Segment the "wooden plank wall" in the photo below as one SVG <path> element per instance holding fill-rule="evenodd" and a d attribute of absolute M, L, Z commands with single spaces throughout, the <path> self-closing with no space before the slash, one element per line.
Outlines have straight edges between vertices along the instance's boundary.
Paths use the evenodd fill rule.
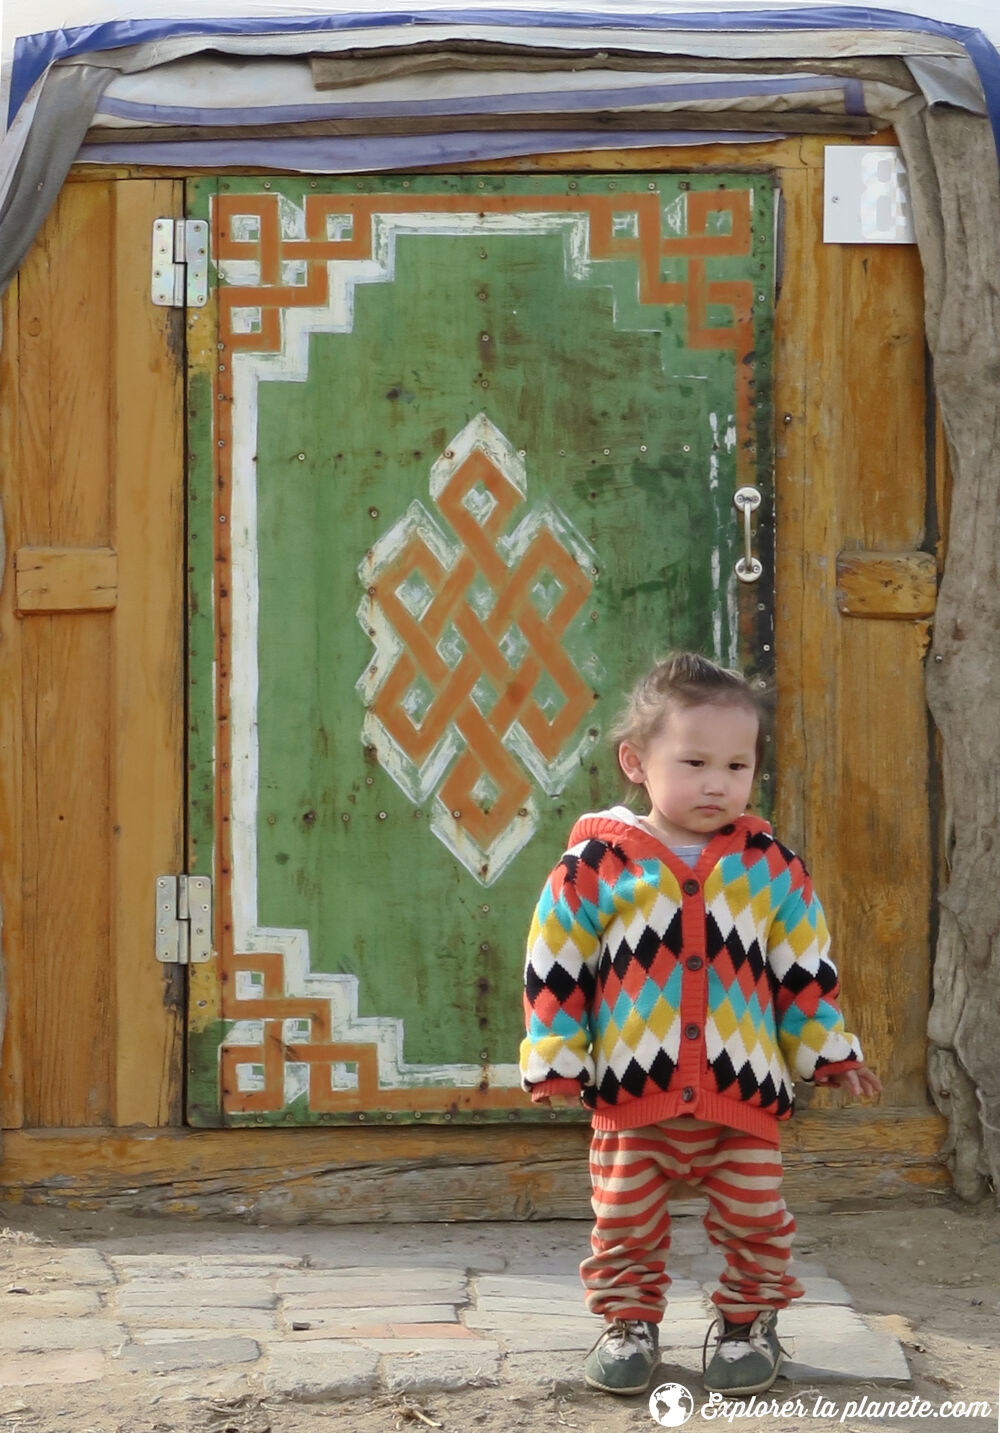
<path fill-rule="evenodd" d="M 179 980 L 150 961 L 154 875 L 179 868 L 182 851 L 183 569 L 183 428 L 177 316 L 149 304 L 149 237 L 154 216 L 177 213 L 181 187 L 174 181 L 123 184 L 69 183 L 5 302 L 0 399 L 0 486 L 6 537 L 6 577 L 0 597 L 0 863 L 10 1010 L 2 1077 L 3 1126 L 54 1127 L 179 1123 L 183 1017 Z M 37 549 L 57 550 L 48 573 L 18 606 L 38 568 Z"/>
<path fill-rule="evenodd" d="M 906 1107 L 926 1102 L 926 1024 L 929 1005 L 931 912 L 934 895 L 931 849 L 931 758 L 923 676 L 930 621 L 844 616 L 837 608 L 837 556 L 845 552 L 909 553 L 923 545 L 937 447 L 929 424 L 920 260 L 916 246 L 829 246 L 821 242 L 823 202 L 822 145 L 803 145 L 804 167 L 782 173 L 786 234 L 808 234 L 810 242 L 787 245 L 776 360 L 777 514 L 778 831 L 790 845 L 804 852 L 829 915 L 845 989 L 844 1009 L 885 1085 L 883 1105 Z M 841 1103 L 841 1096 L 816 1092 L 816 1105 Z"/>
<path fill-rule="evenodd" d="M 180 181 L 89 172 L 69 184 L 6 302 L 0 373 L 0 494 L 6 526 L 7 576 L 0 595 L 0 885 L 12 1007 L 3 1059 L 0 1112 L 7 1131 L 0 1198 L 111 1200 L 175 1212 L 270 1212 L 273 1217 L 367 1218 L 379 1188 L 378 1218 L 586 1214 L 580 1176 L 585 1130 L 544 1125 L 503 1130 L 183 1132 L 181 983 L 152 960 L 152 880 L 182 862 L 183 435 L 178 318 L 148 303 L 149 232 L 154 217 L 180 212 Z M 805 1203 L 938 1186 L 948 1178 L 934 1156 L 944 1125 L 928 1108 L 924 1083 L 932 889 L 930 761 L 922 666 L 927 620 L 850 617 L 838 610 L 837 554 L 924 548 L 927 491 L 947 492 L 927 414 L 920 265 L 915 248 L 824 247 L 821 241 L 823 145 L 809 139 L 770 145 L 574 156 L 577 168 L 777 168 L 785 204 L 784 272 L 776 323 L 777 524 L 778 834 L 805 854 L 830 915 L 847 990 L 845 1005 L 888 1089 L 879 1109 L 824 1110 L 840 1097 L 820 1093 L 788 1132 L 790 1180 Z M 61 591 L 95 592 L 94 610 L 17 612 L 15 556 L 23 548 L 78 549 Z M 565 156 L 495 165 L 495 169 L 566 168 Z M 117 556 L 116 602 L 106 605 L 107 552 Z"/>

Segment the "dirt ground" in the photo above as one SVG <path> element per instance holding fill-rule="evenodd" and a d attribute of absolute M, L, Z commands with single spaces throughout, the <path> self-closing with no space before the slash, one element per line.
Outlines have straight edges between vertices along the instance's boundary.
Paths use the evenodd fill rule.
<path fill-rule="evenodd" d="M 891 1330 L 902 1341 L 914 1380 L 912 1388 L 834 1385 L 806 1390 L 781 1380 L 767 1398 L 800 1401 L 801 1410 L 772 1417 L 759 1410 L 730 1410 L 731 1417 L 705 1418 L 700 1387 L 693 1388 L 697 1406 L 685 1427 L 750 1429 L 764 1433 L 863 1433 L 876 1428 L 947 1430 L 1000 1433 L 1000 1214 L 992 1204 L 970 1208 L 945 1195 L 931 1205 L 906 1206 L 896 1203 L 871 1211 L 800 1216 L 801 1255 L 822 1265 L 851 1291 L 856 1309 L 875 1326 Z M 646 1398 L 616 1399 L 581 1388 L 575 1360 L 554 1353 L 554 1388 L 549 1392 L 506 1384 L 445 1394 L 366 1398 L 355 1403 L 293 1404 L 246 1398 L 210 1403 L 199 1397 L 195 1377 L 188 1398 L 153 1399 L 149 1385 L 125 1381 L 65 1389 L 41 1387 L 1 1391 L 0 1433 L 321 1433 L 371 1433 L 436 1428 L 451 1433 L 508 1433 L 512 1430 L 577 1430 L 582 1433 L 632 1433 L 656 1429 Z M 67 1241 L 66 1226 L 52 1225 L 52 1214 L 19 1210 L 13 1218 L 14 1235 L 0 1242 L 0 1288 L 17 1281 L 18 1232 Z M 886 1417 L 849 1408 L 865 1397 L 878 1404 L 913 1400 L 915 1394 L 929 1412 Z M 948 1402 L 989 1403 L 989 1416 L 944 1415 Z M 665 1366 L 654 1381 L 693 1381 L 690 1372 Z M 820 1417 L 813 1410 L 820 1394 L 836 1406 Z"/>

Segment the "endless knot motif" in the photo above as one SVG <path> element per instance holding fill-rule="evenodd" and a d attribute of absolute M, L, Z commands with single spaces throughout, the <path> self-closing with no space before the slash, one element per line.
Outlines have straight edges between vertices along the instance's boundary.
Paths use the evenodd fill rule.
<path fill-rule="evenodd" d="M 539 820 L 531 777 L 547 795 L 561 792 L 598 734 L 583 724 L 593 705 L 593 693 L 566 647 L 567 632 L 591 591 L 595 554 L 563 515 L 549 503 L 532 510 L 507 531 L 527 495 L 524 464 L 501 432 L 481 413 L 454 440 L 431 470 L 430 495 L 455 536 L 451 536 L 419 501 L 379 540 L 359 570 L 366 592 L 357 616 L 377 649 L 358 686 L 368 708 L 362 735 L 386 771 L 416 805 L 432 802 L 431 829 L 483 885 L 491 884 L 530 838 Z"/>

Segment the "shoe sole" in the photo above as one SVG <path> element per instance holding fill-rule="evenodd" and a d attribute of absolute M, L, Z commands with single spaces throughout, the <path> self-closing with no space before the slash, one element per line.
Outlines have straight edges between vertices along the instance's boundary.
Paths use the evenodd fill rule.
<path fill-rule="evenodd" d="M 641 1385 L 636 1385 L 628 1387 L 616 1387 L 599 1382 L 588 1374 L 584 1372 L 584 1380 L 587 1385 L 596 1390 L 622 1396 L 636 1396 L 646 1392 L 653 1380 L 655 1370 L 651 1370 L 645 1382 Z"/>
<path fill-rule="evenodd" d="M 703 1384 L 706 1390 L 711 1393 L 718 1393 L 725 1396 L 739 1396 L 764 1392 L 768 1391 L 773 1385 L 777 1378 L 783 1362 L 783 1356 L 779 1354 L 773 1370 L 767 1379 L 752 1385 L 730 1386 L 723 1388 L 713 1388 L 703 1377 Z"/>

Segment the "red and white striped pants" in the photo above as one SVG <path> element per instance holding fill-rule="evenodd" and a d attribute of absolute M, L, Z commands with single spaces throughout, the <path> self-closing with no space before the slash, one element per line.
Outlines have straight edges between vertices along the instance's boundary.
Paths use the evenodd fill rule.
<path fill-rule="evenodd" d="M 725 1254 L 725 1268 L 713 1300 L 726 1318 L 745 1322 L 764 1309 L 781 1309 L 804 1291 L 788 1269 L 795 1224 L 780 1195 L 782 1166 L 780 1149 L 735 1129 L 684 1117 L 634 1130 L 592 1132 L 590 1167 L 596 1223 L 591 1238 L 592 1255 L 580 1265 L 588 1309 L 609 1319 L 662 1320 L 669 1282 L 665 1267 L 670 1244 L 669 1202 L 679 1182 L 691 1186 L 710 1201 L 703 1223 L 713 1243 Z"/>

